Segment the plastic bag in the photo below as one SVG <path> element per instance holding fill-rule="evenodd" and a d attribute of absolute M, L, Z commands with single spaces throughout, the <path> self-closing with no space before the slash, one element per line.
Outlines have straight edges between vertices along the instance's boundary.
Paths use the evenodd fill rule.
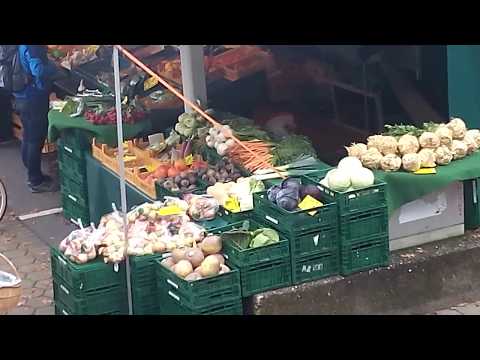
<path fill-rule="evenodd" d="M 202 221 L 211 220 L 215 218 L 217 213 L 219 209 L 219 204 L 217 200 L 213 196 L 207 195 L 191 195 L 187 198 L 188 206 L 188 215 L 193 219 L 197 221 Z"/>

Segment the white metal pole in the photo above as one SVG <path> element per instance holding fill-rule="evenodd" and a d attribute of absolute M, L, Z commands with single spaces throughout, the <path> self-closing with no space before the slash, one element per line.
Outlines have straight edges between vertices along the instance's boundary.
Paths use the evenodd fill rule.
<path fill-rule="evenodd" d="M 126 249 L 128 249 L 127 210 L 126 185 L 125 178 L 124 153 L 123 144 L 123 130 L 122 107 L 120 80 L 119 57 L 118 49 L 114 46 L 113 53 L 114 76 L 115 86 L 115 94 L 116 118 L 118 146 L 118 157 L 120 181 L 121 203 L 121 207 L 123 215 L 123 220 L 125 243 L 126 280 L 127 286 L 127 293 L 129 310 L 129 314 L 132 316 L 133 312 L 131 290 L 130 265 L 128 255 Z"/>
<path fill-rule="evenodd" d="M 190 100 L 193 101 L 200 100 L 201 104 L 206 104 L 207 98 L 206 76 L 204 66 L 204 51 L 202 45 L 180 45 L 180 52 L 183 94 Z M 185 111 L 190 112 L 193 110 L 185 103 Z"/>

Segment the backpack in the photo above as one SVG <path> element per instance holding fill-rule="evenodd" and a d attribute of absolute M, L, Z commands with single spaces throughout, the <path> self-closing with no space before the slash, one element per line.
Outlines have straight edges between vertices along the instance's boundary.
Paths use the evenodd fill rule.
<path fill-rule="evenodd" d="M 0 45 L 0 87 L 10 92 L 19 92 L 26 88 L 31 81 L 31 76 L 26 73 L 20 61 L 20 56 L 17 45 Z"/>

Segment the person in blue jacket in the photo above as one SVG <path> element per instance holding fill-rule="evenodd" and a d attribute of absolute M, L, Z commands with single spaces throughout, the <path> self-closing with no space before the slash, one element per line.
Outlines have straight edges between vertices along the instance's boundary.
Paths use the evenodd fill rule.
<path fill-rule="evenodd" d="M 52 85 L 52 78 L 56 72 L 56 68 L 49 60 L 47 56 L 47 46 L 43 45 L 20 45 L 18 48 L 20 61 L 24 71 L 29 75 L 30 80 L 26 87 L 21 91 L 13 93 L 15 100 L 15 109 L 19 112 L 23 127 L 23 139 L 21 149 L 23 163 L 27 170 L 28 174 L 28 179 L 27 183 L 32 193 L 57 191 L 53 181 L 50 177 L 43 174 L 41 168 L 41 152 L 47 136 L 48 128 L 49 97 Z"/>

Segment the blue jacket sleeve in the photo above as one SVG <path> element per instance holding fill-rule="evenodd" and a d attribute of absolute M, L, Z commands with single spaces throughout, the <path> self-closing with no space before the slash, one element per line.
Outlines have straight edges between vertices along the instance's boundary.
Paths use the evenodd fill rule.
<path fill-rule="evenodd" d="M 27 63 L 32 76 L 36 79 L 36 87 L 42 90 L 45 89 L 47 80 L 55 73 L 56 69 L 50 61 L 45 61 L 35 54 L 37 51 L 32 51 L 29 47 L 25 53 L 25 59 Z"/>

